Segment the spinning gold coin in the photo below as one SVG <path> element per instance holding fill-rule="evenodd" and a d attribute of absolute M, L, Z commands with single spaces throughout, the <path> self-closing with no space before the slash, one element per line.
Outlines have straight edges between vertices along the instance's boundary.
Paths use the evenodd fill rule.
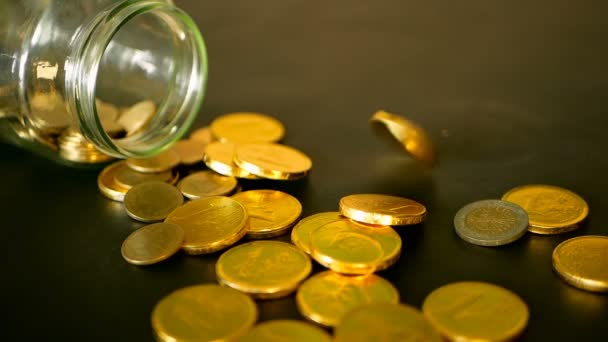
<path fill-rule="evenodd" d="M 194 173 L 182 179 L 178 184 L 178 188 L 188 199 L 197 199 L 203 197 L 227 195 L 234 191 L 237 185 L 237 180 L 233 177 L 224 176 L 208 170 Z"/>
<path fill-rule="evenodd" d="M 284 234 L 290 228 L 300 215 L 302 211 L 302 207 L 299 201 L 294 197 L 284 192 L 273 190 L 252 190 L 234 194 L 232 198 L 244 205 L 247 210 L 250 220 L 250 226 L 247 235 L 251 238 L 268 238 Z"/>
<path fill-rule="evenodd" d="M 101 193 L 108 198 L 115 201 L 124 201 L 124 197 L 129 189 L 120 185 L 116 183 L 115 178 L 117 171 L 123 168 L 127 168 L 125 161 L 121 161 L 112 164 L 104 168 L 98 177 L 97 181 L 98 187 Z"/>
<path fill-rule="evenodd" d="M 230 113 L 219 117 L 212 122 L 210 126 L 211 131 L 214 137 L 220 141 L 225 141 L 237 143 L 266 142 L 276 142 L 282 139 L 285 131 L 283 125 L 277 120 L 267 115 L 256 113 Z"/>
<path fill-rule="evenodd" d="M 340 200 L 339 205 L 341 214 L 356 221 L 369 224 L 390 225 L 411 225 L 420 223 L 424 221 L 426 214 L 426 209 L 424 205 L 410 199 L 394 196 L 378 194 L 357 194 L 344 197 Z"/>
<path fill-rule="evenodd" d="M 564 281 L 573 286 L 582 289 L 595 292 L 608 292 L 608 236 L 580 236 L 565 241 L 561 243 L 554 249 L 552 259 L 554 269 Z"/>
<path fill-rule="evenodd" d="M 121 249 L 121 253 L 124 259 L 128 262 L 135 265 L 148 265 L 160 262 L 168 258 L 177 252 L 181 248 L 184 238 L 184 232 L 182 228 L 174 224 L 166 223 L 155 223 L 141 228 L 131 233 L 123 243 Z"/>
<path fill-rule="evenodd" d="M 298 179 L 306 176 L 312 168 L 312 162 L 309 157 L 297 149 L 283 145 L 271 143 L 252 143 L 237 146 L 234 156 L 234 161 L 237 166 L 252 174 L 268 179 L 283 180 L 287 180 Z"/>
<path fill-rule="evenodd" d="M 163 220 L 170 213 L 183 203 L 183 196 L 174 186 L 161 182 L 154 181 L 140 184 L 133 187 L 127 192 L 124 199 L 124 203 L 127 214 L 134 219 L 143 222 L 153 222 Z"/>

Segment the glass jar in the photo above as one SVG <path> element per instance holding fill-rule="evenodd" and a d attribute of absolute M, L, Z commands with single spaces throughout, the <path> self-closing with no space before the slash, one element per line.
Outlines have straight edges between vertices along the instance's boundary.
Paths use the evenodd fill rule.
<path fill-rule="evenodd" d="M 57 160 L 72 163 L 96 163 L 112 157 L 144 157 L 153 155 L 167 148 L 187 131 L 197 115 L 204 94 L 207 72 L 207 58 L 203 39 L 194 21 L 169 0 L 0 0 L 0 135 L 6 140 Z"/>

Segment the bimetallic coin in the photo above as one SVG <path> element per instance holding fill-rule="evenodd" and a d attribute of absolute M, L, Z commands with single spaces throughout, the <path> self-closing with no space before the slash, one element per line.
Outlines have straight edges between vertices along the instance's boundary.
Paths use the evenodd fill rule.
<path fill-rule="evenodd" d="M 298 222 L 294 227 L 291 234 L 291 241 L 299 248 L 306 253 L 310 255 L 310 234 L 316 229 L 328 223 L 345 218 L 338 212 L 325 212 L 306 217 Z"/>
<path fill-rule="evenodd" d="M 373 303 L 360 306 L 346 314 L 340 323 L 334 330 L 334 341 L 339 342 L 348 342 L 409 341 L 443 342 L 439 334 L 416 308 L 407 305 L 386 303 Z"/>
<path fill-rule="evenodd" d="M 132 169 L 139 172 L 148 173 L 155 173 L 162 172 L 170 170 L 174 168 L 180 163 L 180 158 L 178 153 L 170 149 L 154 156 L 149 158 L 141 159 L 127 159 L 127 165 Z"/>
<path fill-rule="evenodd" d="M 589 210 L 587 203 L 578 195 L 571 191 L 559 187 L 548 185 L 527 185 L 514 188 L 503 195 L 502 200 L 512 202 L 522 207 L 528 213 L 529 219 L 529 231 L 538 234 L 558 234 L 568 232 L 578 228 L 579 224 L 587 217 Z"/>
<path fill-rule="evenodd" d="M 172 148 L 179 156 L 181 163 L 185 165 L 192 165 L 201 162 L 203 159 L 204 152 L 207 144 L 194 140 L 180 140 L 175 143 Z"/>
<path fill-rule="evenodd" d="M 390 225 L 411 225 L 420 223 L 424 221 L 426 214 L 426 209 L 424 205 L 410 199 L 394 196 L 378 194 L 356 194 L 342 197 L 339 204 L 341 214 L 356 221 L 369 224 Z"/>
<path fill-rule="evenodd" d="M 285 130 L 281 122 L 267 115 L 256 113 L 230 113 L 219 117 L 212 122 L 210 126 L 211 131 L 214 137 L 222 142 L 226 141 L 238 143 L 263 142 L 277 142 L 283 138 Z"/>
<path fill-rule="evenodd" d="M 117 171 L 123 168 L 127 168 L 125 161 L 119 161 L 108 166 L 104 168 L 98 177 L 97 181 L 98 187 L 101 193 L 108 198 L 112 200 L 122 202 L 126 193 L 130 190 L 117 184 L 115 180 L 115 176 Z"/>
<path fill-rule="evenodd" d="M 312 162 L 310 158 L 300 151 L 294 148 L 288 146 L 272 143 L 251 143 L 237 146 L 234 155 L 234 163 L 239 167 L 250 173 L 263 178 L 278 180 L 291 180 L 305 177 L 310 171 L 312 167 Z"/>
<path fill-rule="evenodd" d="M 213 136 L 209 127 L 204 127 L 196 130 L 191 133 L 190 138 L 192 140 L 194 140 L 202 143 L 206 145 L 214 141 L 215 140 Z"/>
<path fill-rule="evenodd" d="M 275 320 L 262 323 L 257 325 L 247 334 L 236 341 L 241 342 L 283 342 L 287 341 L 292 342 L 331 342 L 331 338 L 329 334 L 319 327 L 304 322 L 293 320 Z"/>
<path fill-rule="evenodd" d="M 172 292 L 157 303 L 153 310 L 151 317 L 152 326 L 158 341 L 177 341 L 184 342 L 207 341 L 224 341 L 233 340 L 245 334 L 256 322 L 258 314 L 255 302 L 248 296 L 232 289 L 217 285 L 206 284 L 187 287 Z"/>
<path fill-rule="evenodd" d="M 184 203 L 182 193 L 173 186 L 163 182 L 158 182 L 154 181 L 140 184 L 133 187 L 127 192 L 124 199 L 124 203 L 127 214 L 134 219 L 143 222 L 150 222 L 161 221 L 175 209 Z"/>
<path fill-rule="evenodd" d="M 131 233 L 123 243 L 121 249 L 121 253 L 124 259 L 128 262 L 135 265 L 148 265 L 160 262 L 168 258 L 180 250 L 184 239 L 184 232 L 182 228 L 177 225 L 168 223 L 157 223 L 145 226 Z"/>
<path fill-rule="evenodd" d="M 205 171 L 196 172 L 182 179 L 178 184 L 178 188 L 182 193 L 185 196 L 190 199 L 197 199 L 203 197 L 227 195 L 234 191 L 237 185 L 237 180 L 233 177 L 224 176 L 211 171 L 207 170 Z"/>
<path fill-rule="evenodd" d="M 245 235 L 249 227 L 246 209 L 237 201 L 228 197 L 218 196 L 197 199 L 187 203 L 176 209 L 166 218 L 165 222 L 173 223 L 182 227 L 185 232 L 185 236 L 184 243 L 182 247 L 185 253 L 194 255 L 211 253 L 225 248 L 235 243 Z"/>
<path fill-rule="evenodd" d="M 150 121 L 156 113 L 156 104 L 153 102 L 148 100 L 139 102 L 128 108 L 121 114 L 117 121 L 126 131 L 128 135 L 132 135 L 137 133 L 141 131 Z"/>
<path fill-rule="evenodd" d="M 164 182 L 172 185 L 177 178 L 177 173 L 173 173 L 172 171 L 167 171 L 155 173 L 142 173 L 134 170 L 126 166 L 126 163 L 122 165 L 124 166 L 117 169 L 114 176 L 114 181 L 119 185 L 127 189 L 129 189 L 136 185 L 144 183 L 153 181 L 157 181 Z"/>
<path fill-rule="evenodd" d="M 254 241 L 234 247 L 223 253 L 216 263 L 216 273 L 219 282 L 223 284 L 261 299 L 267 299 L 283 297 L 295 291 L 299 284 L 310 274 L 312 267 L 311 262 L 307 255 L 291 244 L 277 241 Z"/>
<path fill-rule="evenodd" d="M 300 215 L 302 211 L 302 207 L 299 201 L 294 197 L 284 192 L 272 190 L 251 190 L 234 194 L 232 198 L 240 202 L 247 210 L 248 215 L 250 219 L 250 226 L 247 235 L 251 238 L 268 238 L 281 235 L 287 232 Z"/>
<path fill-rule="evenodd" d="M 233 158 L 235 149 L 235 145 L 231 143 L 213 142 L 207 145 L 203 159 L 206 165 L 212 170 L 220 174 L 227 176 L 233 176 L 239 178 L 252 179 L 256 179 L 260 178 L 240 168 L 233 162 Z"/>
<path fill-rule="evenodd" d="M 459 210 L 455 216 L 454 223 L 456 233 L 464 240 L 470 243 L 482 246 L 496 246 L 508 244 L 520 238 L 526 233 L 528 226 L 528 216 L 524 209 L 513 203 L 500 200 L 483 200 L 468 204 Z"/>
<path fill-rule="evenodd" d="M 596 292 L 608 292 L 608 236 L 593 236 L 591 235 L 572 238 L 561 243 L 554 249 L 552 257 L 553 268 L 562 279 L 569 284 L 580 289 Z"/>
<path fill-rule="evenodd" d="M 298 289 L 296 297 L 297 308 L 302 315 L 311 320 L 322 325 L 334 327 L 339 324 L 345 314 L 359 306 L 365 304 L 383 302 L 395 304 L 399 303 L 399 294 L 396 288 L 388 281 L 374 274 L 366 276 L 346 276 L 330 271 L 326 271 L 317 274 L 303 282 Z"/>
<path fill-rule="evenodd" d="M 528 307 L 516 294 L 504 288 L 491 284 L 479 282 L 459 282 L 443 286 L 430 293 L 424 301 L 422 308 L 423 313 L 435 328 L 447 339 L 453 341 L 506 341 L 517 337 L 526 327 L 529 317 Z"/>
<path fill-rule="evenodd" d="M 433 144 L 424 129 L 411 121 L 401 116 L 383 111 L 378 111 L 370 118 L 370 122 L 378 135 L 385 136 L 392 142 L 396 142 L 401 150 L 405 149 L 408 154 L 417 160 L 424 162 L 431 165 L 435 162 L 436 156 L 436 151 Z"/>

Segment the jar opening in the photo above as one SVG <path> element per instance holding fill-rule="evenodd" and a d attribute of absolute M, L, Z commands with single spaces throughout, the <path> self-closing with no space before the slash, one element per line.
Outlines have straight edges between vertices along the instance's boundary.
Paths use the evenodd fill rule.
<path fill-rule="evenodd" d="M 207 72 L 207 63 L 204 43 L 201 35 L 191 18 L 173 5 L 157 1 L 127 1 L 106 14 L 91 31 L 87 41 L 83 46 L 77 74 L 80 78 L 75 89 L 75 103 L 83 134 L 105 152 L 118 157 L 142 157 L 156 154 L 169 146 L 186 132 L 196 117 L 203 98 Z M 115 135 L 122 126 L 124 131 Z"/>

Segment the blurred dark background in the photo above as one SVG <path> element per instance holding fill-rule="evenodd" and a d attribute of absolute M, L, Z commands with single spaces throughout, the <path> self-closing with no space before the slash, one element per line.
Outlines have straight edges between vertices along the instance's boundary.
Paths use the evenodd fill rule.
<path fill-rule="evenodd" d="M 608 341 L 608 296 L 581 291 L 564 284 L 551 270 L 551 250 L 563 240 L 583 234 L 608 235 L 608 162 L 606 147 L 608 76 L 607 3 L 602 1 L 372 1 L 307 1 L 285 0 L 247 1 L 175 1 L 196 20 L 207 41 L 210 71 L 207 95 L 196 127 L 207 125 L 215 116 L 234 111 L 257 111 L 278 117 L 288 129 L 284 142 L 308 153 L 315 163 L 308 180 L 288 183 L 272 182 L 244 183 L 245 188 L 274 188 L 290 192 L 301 200 L 305 215 L 336 210 L 339 198 L 348 194 L 368 192 L 402 195 L 426 204 L 429 214 L 424 225 L 397 228 L 404 242 L 400 262 L 380 274 L 398 286 L 403 302 L 420 308 L 425 296 L 443 284 L 465 280 L 488 281 L 513 290 L 528 303 L 532 317 L 521 341 Z M 120 204 L 105 199 L 96 188 L 97 171 L 69 169 L 8 145 L 0 145 L 0 206 L 2 214 L 3 301 L 6 314 L 2 335 L 24 340 L 151 341 L 149 317 L 155 303 L 171 291 L 187 285 L 215 281 L 214 264 L 219 254 L 196 257 L 179 255 L 163 263 L 145 268 L 128 265 L 120 256 L 121 242 L 135 229 L 143 225 L 128 218 Z M 530 183 L 544 183 L 565 187 L 578 193 L 591 205 L 590 217 L 580 230 L 557 236 L 527 235 L 511 245 L 498 248 L 481 248 L 458 239 L 451 220 L 458 209 L 471 201 L 499 197 L 512 187 Z M 431 169 L 418 165 L 404 154 L 396 152 L 374 135 L 366 120 L 379 108 L 406 116 L 426 128 L 439 149 L 439 163 Z M 283 318 L 301 319 L 292 297 L 259 303 L 261 321 Z"/>

